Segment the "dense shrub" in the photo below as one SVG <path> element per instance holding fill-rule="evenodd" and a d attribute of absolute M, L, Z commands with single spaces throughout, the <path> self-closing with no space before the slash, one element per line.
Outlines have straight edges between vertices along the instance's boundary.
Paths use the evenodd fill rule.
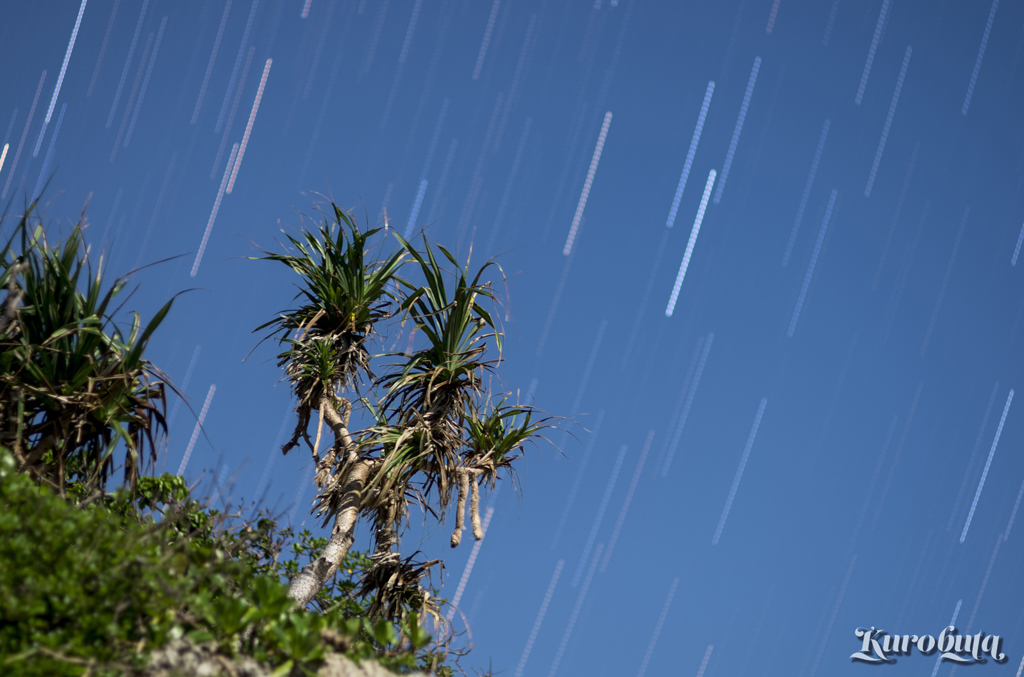
<path fill-rule="evenodd" d="M 451 674 L 439 654 L 431 653 L 429 634 L 414 621 L 395 626 L 385 621 L 370 622 L 366 609 L 368 603 L 356 595 L 358 579 L 368 562 L 362 553 L 349 554 L 333 587 L 316 600 L 323 613 L 297 609 L 281 577 L 298 568 L 295 559 L 280 560 L 283 545 L 293 535 L 265 515 L 248 522 L 207 509 L 191 499 L 181 477 L 139 478 L 137 497 L 122 492 L 82 505 L 70 503 L 17 470 L 12 453 L 0 447 L 0 633 L 0 673 L 7 675 L 80 675 L 127 674 L 144 671 L 150 651 L 180 637 L 209 646 L 228 659 L 246 655 L 282 674 L 313 674 L 327 653 L 335 650 L 357 659 L 373 657 L 398 673 L 434 666 L 439 674 Z M 304 531 L 290 549 L 296 557 L 315 556 L 324 543 Z"/>

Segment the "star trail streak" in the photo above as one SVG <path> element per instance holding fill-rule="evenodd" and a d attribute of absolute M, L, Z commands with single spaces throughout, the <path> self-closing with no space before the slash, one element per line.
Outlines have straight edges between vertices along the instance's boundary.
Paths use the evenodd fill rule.
<path fill-rule="evenodd" d="M 449 608 L 446 617 L 449 622 L 452 620 L 460 602 L 480 551 L 482 545 L 484 541 L 482 537 L 480 540 L 476 540 L 469 556 L 463 573 L 460 579 L 455 592 L 449 604 Z M 485 536 L 494 513 L 494 504 L 498 492 L 496 490 L 491 492 L 481 526 Z"/>
<path fill-rule="evenodd" d="M 63 103 L 45 157 L 40 174 L 33 192 L 33 196 L 39 196 L 48 172 L 53 156 L 54 147 L 57 139 L 67 106 L 67 104 Z M 0 167 L 2 167 L 2 155 L 0 155 Z M 4 155 L 8 146 L 4 146 Z"/>
<path fill-rule="evenodd" d="M 190 124 L 195 125 L 198 119 L 199 114 L 207 89 L 214 65 L 221 43 L 228 15 L 232 4 L 232 0 L 226 0 L 218 30 L 216 35 L 211 53 L 191 119 Z"/>
<path fill-rule="evenodd" d="M 869 175 L 864 193 L 865 197 L 870 197 L 871 192 L 877 173 L 893 119 L 912 53 L 912 48 L 908 45 L 903 61 L 889 109 Z"/>
<path fill-rule="evenodd" d="M 127 148 L 131 139 L 148 86 L 167 22 L 167 18 L 165 15 L 161 21 L 157 36 L 142 85 L 141 90 L 132 115 L 131 121 L 127 130 L 123 146 Z"/>
<path fill-rule="evenodd" d="M 41 75 L 22 135 L 15 153 L 5 186 L 0 198 L 6 198 L 9 189 L 29 130 L 47 72 L 45 69 Z"/>
<path fill-rule="evenodd" d="M 563 248 L 563 256 L 570 256 L 579 228 L 582 217 L 601 156 L 612 117 L 612 113 L 608 110 L 605 114 L 601 129 L 588 172 L 567 239 Z"/>
<path fill-rule="evenodd" d="M 628 447 L 622 445 L 613 468 L 597 511 L 580 559 L 577 569 L 572 581 L 572 587 L 576 587 L 578 583 L 592 546 L 600 526 L 610 498 L 613 491 Z"/>
<path fill-rule="evenodd" d="M 999 0 L 993 0 L 992 4 L 975 63 L 962 108 L 962 115 L 966 116 L 971 101 L 978 76 L 994 19 L 998 6 Z"/>
<path fill-rule="evenodd" d="M 767 402 L 767 398 L 762 398 L 742 456 L 721 516 L 712 540 L 712 545 L 717 545 L 719 541 L 727 519 L 754 442 Z"/>
<path fill-rule="evenodd" d="M 150 0 L 143 0 L 139 16 L 125 63 L 107 120 L 105 126 L 108 130 L 111 127 L 129 70 L 148 6 Z"/>
<path fill-rule="evenodd" d="M 748 82 L 737 120 L 723 166 L 720 180 L 714 196 L 714 203 L 719 205 L 725 185 L 730 171 L 746 116 L 761 63 L 761 57 L 757 56 L 755 60 Z"/>
<path fill-rule="evenodd" d="M 176 474 L 180 476 L 184 474 L 184 471 L 187 466 L 206 417 L 211 403 L 216 390 L 216 384 L 211 384 L 199 416 L 194 427 L 191 437 L 180 465 Z"/>
<path fill-rule="evenodd" d="M 999 441 L 1014 394 L 1014 390 L 1010 389 L 993 441 L 987 460 L 985 465 L 970 509 L 962 532 L 958 541 L 962 544 L 966 537 L 972 521 L 981 494 Z"/>
<path fill-rule="evenodd" d="M 687 245 L 669 300 L 665 313 L 666 317 L 672 316 L 689 264 L 707 207 L 712 188 L 716 178 L 716 172 L 713 168 L 709 173 L 704 192 L 695 219 Z"/>
<path fill-rule="evenodd" d="M 659 637 L 679 582 L 679 578 L 674 578 L 671 585 L 667 596 L 657 622 L 651 639 L 638 672 L 638 677 L 644 677 L 658 639 Z"/>
<path fill-rule="evenodd" d="M 500 3 L 500 0 L 494 0 L 491 9 L 486 26 L 484 34 L 472 75 L 472 80 L 478 80 L 481 72 L 490 41 Z"/>
<path fill-rule="evenodd" d="M 826 119 L 820 135 L 811 167 L 801 198 L 782 261 L 782 267 L 786 267 L 789 261 L 803 217 L 822 153 L 829 129 L 830 121 Z"/>
<path fill-rule="evenodd" d="M 687 154 L 682 172 L 670 209 L 666 224 L 666 228 L 672 228 L 692 165 L 700 138 L 715 86 L 714 81 L 709 81 L 696 125 Z"/>
<path fill-rule="evenodd" d="M 74 47 L 81 22 L 87 2 L 87 0 L 82 0 L 80 7 L 56 83 L 46 114 L 44 118 L 42 127 L 33 150 L 33 157 L 38 156 L 39 151 L 58 98 L 68 64 Z"/>
<path fill-rule="evenodd" d="M 873 37 L 868 53 L 857 93 L 855 99 L 855 104 L 859 106 L 863 98 L 877 48 L 881 38 L 887 15 L 890 0 L 883 0 Z M 834 6 L 832 11 L 832 15 L 829 22 L 830 28 L 833 21 L 836 7 Z"/>
<path fill-rule="evenodd" d="M 798 321 L 821 249 L 837 196 L 837 191 L 833 188 L 830 198 L 807 270 L 787 332 L 787 336 L 792 338 Z"/>
<path fill-rule="evenodd" d="M 254 101 L 238 151 L 237 156 L 233 163 L 229 159 L 228 166 L 230 169 L 230 177 L 226 189 L 226 193 L 230 194 L 233 190 L 236 179 L 250 136 L 255 119 L 258 111 L 272 63 L 272 59 L 268 58 L 265 65 Z"/>
<path fill-rule="evenodd" d="M 522 677 L 523 673 L 546 613 L 565 562 L 561 558 L 557 563 L 534 624 L 532 628 L 515 673 L 513 677 Z"/>
<path fill-rule="evenodd" d="M 661 471 L 661 476 L 666 477 L 673 460 L 693 402 L 714 338 L 713 332 L 708 334 L 708 336 L 700 356 L 696 371 L 686 396 L 685 403 L 672 438 L 664 465 Z"/>
<path fill-rule="evenodd" d="M 604 544 L 598 544 L 587 573 L 579 592 L 567 625 L 555 655 L 554 660 L 547 677 L 554 677 L 559 667 L 575 625 L 578 619 L 596 569 L 597 563 L 603 550 Z"/>
<path fill-rule="evenodd" d="M 558 543 L 581 484 L 583 477 L 595 444 L 600 438 L 600 430 L 605 413 L 603 409 L 598 412 L 593 431 L 590 434 L 577 472 L 566 499 L 566 501 L 552 540 L 551 547 L 553 550 Z"/>
<path fill-rule="evenodd" d="M 214 130 L 215 133 L 220 133 L 222 129 L 228 109 L 228 105 L 231 98 L 231 93 L 235 90 L 239 69 L 242 64 L 242 58 L 245 53 L 256 12 L 258 6 L 259 0 L 254 0 L 251 6 L 246 25 L 228 84 Z"/>
<path fill-rule="evenodd" d="M 219 211 L 231 170 L 238 152 L 239 144 L 235 143 L 232 148 L 228 163 L 223 176 L 201 243 L 192 268 L 190 274 L 191 277 L 195 277 L 205 251 L 218 211 Z"/>
<path fill-rule="evenodd" d="M 91 97 L 96 82 L 109 40 L 110 35 L 119 6 L 120 0 L 114 0 L 113 6 L 104 36 L 86 95 L 87 98 Z"/>
<path fill-rule="evenodd" d="M 628 509 L 633 497 L 643 469 L 654 435 L 655 430 L 650 430 L 643 447 L 621 509 L 617 519 L 600 567 L 600 573 L 604 573 L 624 523 Z"/>

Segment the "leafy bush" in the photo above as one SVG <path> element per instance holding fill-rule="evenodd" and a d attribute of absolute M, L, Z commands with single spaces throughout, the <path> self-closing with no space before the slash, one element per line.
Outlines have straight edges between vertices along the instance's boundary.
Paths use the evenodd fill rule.
<path fill-rule="evenodd" d="M 7 291 L 0 313 L 0 443 L 11 448 L 20 469 L 49 484 L 63 495 L 68 481 L 82 481 L 90 491 L 102 488 L 113 469 L 115 448 L 124 451 L 124 480 L 133 486 L 147 457 L 155 459 L 159 441 L 165 431 L 165 375 L 142 356 L 151 336 L 169 312 L 172 302 L 167 302 L 144 327 L 136 312 L 127 331 L 114 320 L 118 298 L 128 284 L 127 276 L 105 281 L 102 261 L 94 268 L 83 237 L 84 215 L 61 242 L 48 242 L 40 218 L 33 216 L 34 202 L 19 219 L 8 242 L 0 250 L 0 287 Z"/>
<path fill-rule="evenodd" d="M 18 471 L 11 451 L 0 447 L 0 584 L 0 673 L 7 675 L 82 675 L 124 674 L 144 670 L 151 651 L 181 637 L 210 647 L 228 659 L 246 655 L 281 674 L 313 674 L 329 651 L 339 651 L 357 660 L 372 658 L 400 673 L 433 666 L 439 674 L 451 674 L 441 656 L 428 649 L 431 638 L 414 619 L 396 626 L 382 619 L 372 623 L 366 613 L 367 602 L 354 593 L 368 561 L 362 553 L 350 552 L 330 593 L 321 600 L 330 604 L 321 614 L 297 608 L 280 578 L 299 567 L 295 560 L 280 561 L 283 546 L 292 536 L 290 530 L 278 530 L 275 521 L 264 514 L 252 522 L 206 509 L 191 498 L 180 476 L 140 477 L 136 499 L 123 491 L 83 505 L 70 503 Z M 304 531 L 292 547 L 293 554 L 316 556 L 322 542 Z"/>

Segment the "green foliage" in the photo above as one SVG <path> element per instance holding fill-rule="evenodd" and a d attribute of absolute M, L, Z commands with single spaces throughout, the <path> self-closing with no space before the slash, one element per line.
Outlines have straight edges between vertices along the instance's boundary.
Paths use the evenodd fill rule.
<path fill-rule="evenodd" d="M 42 675 L 121 674 L 144 667 L 152 650 L 180 637 L 214 647 L 223 657 L 249 656 L 283 674 L 313 674 L 327 653 L 339 650 L 356 659 L 374 659 L 398 673 L 443 663 L 444 657 L 429 651 L 430 638 L 413 613 L 400 623 L 372 622 L 365 611 L 372 601 L 354 594 L 369 561 L 362 553 L 349 553 L 341 576 L 317 598 L 322 614 L 296 608 L 280 578 L 297 570 L 297 560 L 280 561 L 283 547 L 292 535 L 263 514 L 248 522 L 205 508 L 191 498 L 181 477 L 141 477 L 135 499 L 126 493 L 108 494 L 83 506 L 71 504 L 18 470 L 10 450 L 0 449 L 0 595 L 0 675 Z M 291 547 L 295 557 L 317 556 L 324 543 L 305 531 Z M 442 664 L 437 674 L 452 674 Z"/>
<path fill-rule="evenodd" d="M 33 204 L 20 219 L 9 241 L 0 250 L 0 287 L 7 289 L 0 321 L 0 442 L 11 448 L 20 467 L 63 493 L 69 480 L 83 481 L 88 492 L 102 488 L 114 467 L 114 452 L 119 444 L 125 453 L 124 478 L 129 487 L 136 482 L 147 453 L 154 459 L 159 439 L 165 431 L 165 376 L 142 356 L 150 338 L 170 310 L 171 302 L 166 303 L 144 327 L 136 312 L 127 331 L 114 322 L 115 302 L 127 285 L 127 276 L 108 282 L 104 279 L 102 259 L 94 271 L 84 244 L 81 219 L 60 243 L 48 243 L 41 224 L 32 215 Z"/>
<path fill-rule="evenodd" d="M 361 231 L 350 216 L 333 204 L 333 211 L 314 232 L 304 232 L 302 237 L 287 236 L 297 254 L 268 254 L 261 259 L 282 262 L 300 275 L 300 290 L 296 297 L 304 302 L 299 307 L 284 312 L 256 329 L 270 328 L 287 348 L 279 357 L 281 366 L 288 365 L 288 374 L 301 404 L 318 407 L 322 394 L 335 395 L 339 387 L 354 386 L 361 373 L 369 376 L 368 355 L 365 342 L 373 333 L 375 323 L 390 316 L 388 308 L 393 295 L 388 289 L 405 257 L 399 252 L 378 261 L 368 253 L 369 241 L 378 230 Z"/>

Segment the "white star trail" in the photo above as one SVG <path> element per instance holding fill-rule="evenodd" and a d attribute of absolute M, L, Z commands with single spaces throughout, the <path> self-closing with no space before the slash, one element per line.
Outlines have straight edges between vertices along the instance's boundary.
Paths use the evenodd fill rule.
<path fill-rule="evenodd" d="M 826 119 L 820 135 L 811 167 L 798 208 L 797 214 L 791 231 L 782 262 L 782 267 L 786 267 L 789 261 L 804 214 L 819 163 L 830 126 L 830 121 Z"/>
<path fill-rule="evenodd" d="M 190 124 L 195 125 L 198 119 L 199 114 L 207 89 L 215 62 L 222 40 L 227 18 L 232 4 L 232 0 L 226 0 L 219 27 L 215 39 L 210 58 L 204 76 L 198 97 L 190 122 Z"/>
<path fill-rule="evenodd" d="M 523 128 L 506 185 L 503 191 L 499 206 L 484 254 L 489 254 L 493 249 L 504 218 L 521 164 L 523 154 L 532 124 L 532 118 L 528 116 Z"/>
<path fill-rule="evenodd" d="M 239 48 L 222 104 L 214 130 L 215 133 L 220 133 L 222 129 L 228 110 L 229 103 L 231 99 L 231 93 L 234 91 L 245 50 L 252 28 L 259 0 L 254 0 L 249 13 Z"/>
<path fill-rule="evenodd" d="M 962 238 L 968 219 L 970 212 L 970 206 L 964 208 L 965 209 L 962 219 L 947 266 L 935 305 L 918 355 L 923 358 L 926 352 L 930 339 L 931 334 L 934 329 L 940 309 Z"/>
<path fill-rule="evenodd" d="M 1014 394 L 1014 390 L 1010 389 L 990 450 L 987 460 L 985 465 L 961 535 L 958 541 L 962 544 L 965 539 L 969 529 L 992 462 Z"/>
<path fill-rule="evenodd" d="M 66 110 L 67 104 L 63 102 L 48 148 L 33 195 L 39 197 L 44 182 L 53 156 L 54 148 L 64 115 Z M 0 167 L 2 167 L 2 155 L 0 155 Z M 6 144 L 4 150 L 4 155 L 6 152 Z"/>
<path fill-rule="evenodd" d="M 564 565 L 564 560 L 558 560 L 555 569 L 544 597 L 539 611 L 534 623 L 515 673 L 513 677 L 522 677 L 526 665 L 552 597 Z"/>
<path fill-rule="evenodd" d="M 719 541 L 728 516 L 753 445 L 767 402 L 767 398 L 762 398 L 742 456 L 721 516 L 712 541 L 712 545 L 717 545 Z"/>
<path fill-rule="evenodd" d="M 1003 540 L 1008 539 L 1012 525 L 1014 521 L 1021 502 L 1022 497 L 1024 497 L 1024 482 L 1022 482 L 1021 487 L 1019 491 L 1005 531 L 1003 535 Z"/>
<path fill-rule="evenodd" d="M 603 409 L 598 412 L 593 431 L 591 432 L 578 469 L 568 495 L 551 544 L 552 549 L 556 546 L 567 521 L 568 516 L 576 498 L 586 468 L 594 446 L 598 439 L 605 412 Z"/>
<path fill-rule="evenodd" d="M 688 267 L 702 223 L 716 177 L 716 172 L 713 168 L 709 173 L 705 188 L 695 219 L 687 245 L 670 297 L 665 313 L 666 317 L 671 317 L 673 313 Z"/>
<path fill-rule="evenodd" d="M 696 677 L 703 677 L 704 673 L 709 661 L 710 656 L 713 650 L 713 645 L 709 645 L 707 648 Z"/>
<path fill-rule="evenodd" d="M 661 471 L 661 476 L 666 477 L 674 457 L 692 405 L 714 338 L 714 333 L 710 332 L 708 336 L 700 356 L 695 375 L 686 396 L 685 403 L 670 444 L 666 459 Z"/>
<path fill-rule="evenodd" d="M 390 0 L 384 0 L 380 5 L 375 28 L 368 46 L 362 69 L 360 74 L 365 74 L 370 72 L 373 63 L 388 11 Z"/>
<path fill-rule="evenodd" d="M 807 270 L 787 332 L 787 336 L 792 338 L 807 294 L 816 264 L 837 197 L 837 190 L 833 188 L 830 198 Z"/>
<path fill-rule="evenodd" d="M 646 311 L 667 243 L 671 230 L 665 229 L 656 253 L 655 258 L 648 275 L 648 280 L 641 301 L 638 305 L 632 328 L 620 364 L 620 371 L 625 370 L 639 334 L 641 323 Z"/>
<path fill-rule="evenodd" d="M 167 22 L 167 18 L 165 15 L 162 19 L 157 36 L 142 85 L 139 96 L 132 115 L 131 121 L 126 133 L 123 147 L 127 148 L 128 146 L 140 112 L 152 73 Z"/>
<path fill-rule="evenodd" d="M 962 599 L 958 601 L 951 620 L 949 624 L 950 626 L 954 626 L 962 603 Z M 941 651 L 937 657 L 935 665 L 931 674 L 931 677 L 936 677 L 940 664 L 942 660 L 942 654 Z"/>
<path fill-rule="evenodd" d="M 230 177 L 226 190 L 229 195 L 232 192 L 237 176 L 250 136 L 255 119 L 258 111 L 272 63 L 272 59 L 267 58 L 256 95 L 238 151 L 237 156 L 233 164 L 229 159 Z"/>
<path fill-rule="evenodd" d="M 280 455 L 281 443 L 287 430 L 294 409 L 290 406 L 286 409 L 285 414 L 274 442 L 270 449 L 267 462 L 258 485 L 254 493 L 257 503 L 261 503 L 265 497 L 264 492 L 268 487 L 271 475 L 270 474 L 276 458 Z"/>
<path fill-rule="evenodd" d="M 906 50 L 900 73 L 897 82 L 883 129 L 873 162 L 865 189 L 865 197 L 869 197 L 873 186 L 896 109 L 907 70 L 912 53 L 912 49 L 909 45 Z"/>
<path fill-rule="evenodd" d="M 996 381 L 992 390 L 987 406 L 985 410 L 980 428 L 976 437 L 968 463 L 963 475 L 961 485 L 954 503 L 954 507 L 947 524 L 946 531 L 950 530 L 959 510 L 961 501 L 968 482 L 969 477 L 974 466 L 974 462 L 981 445 L 987 424 L 993 407 L 999 386 L 999 381 Z"/>
<path fill-rule="evenodd" d="M 492 153 L 497 153 L 500 147 L 513 104 L 519 92 L 522 81 L 522 74 L 532 54 L 536 42 L 535 37 L 535 31 L 538 19 L 537 14 L 532 14 L 527 29 L 517 62 L 499 125 L 492 147 Z"/>
<path fill-rule="evenodd" d="M 33 151 L 33 157 L 37 157 L 48 125 L 51 119 L 62 84 L 72 51 L 74 47 L 81 22 L 87 2 L 87 0 L 82 0 L 57 80 L 43 123 L 42 127 Z"/>
<path fill-rule="evenodd" d="M 421 180 L 419 186 L 411 214 L 404 232 L 403 237 L 407 239 L 411 236 L 414 226 L 424 198 L 428 183 L 426 180 Z"/>
<path fill-rule="evenodd" d="M 136 47 L 149 2 L 149 0 L 143 0 L 142 6 L 133 37 L 130 46 L 126 60 L 118 86 L 116 90 L 112 106 L 105 124 L 105 128 L 109 129 L 111 126 L 130 67 L 132 58 Z"/>
<path fill-rule="evenodd" d="M 603 149 L 612 117 L 612 112 L 608 111 L 605 115 L 594 152 L 568 236 L 562 251 L 563 256 L 570 256 L 578 231 Z"/>
<path fill-rule="evenodd" d="M 679 577 L 673 579 L 668 593 L 654 630 L 653 634 L 645 654 L 638 672 L 638 677 L 644 677 L 658 639 L 675 593 L 679 582 Z"/>
<path fill-rule="evenodd" d="M 211 384 L 199 416 L 196 423 L 184 456 L 176 474 L 182 476 L 188 463 L 208 412 L 211 403 L 216 390 L 216 384 Z"/>
<path fill-rule="evenodd" d="M 577 586 L 588 556 L 599 529 L 609 501 L 617 480 L 627 449 L 624 444 L 620 450 L 610 476 L 608 482 L 582 553 L 577 569 L 572 582 L 572 588 Z"/>
<path fill-rule="evenodd" d="M 666 228 L 672 228 L 691 168 L 714 90 L 715 85 L 714 81 L 709 81 L 696 125 L 687 154 L 682 172 L 672 203 L 666 224 Z"/>
<path fill-rule="evenodd" d="M 844 597 L 857 557 L 855 554 L 852 558 L 832 612 L 829 622 L 826 627 L 817 655 L 809 673 L 809 677 L 814 677 L 836 618 L 840 605 Z"/>
<path fill-rule="evenodd" d="M 104 36 L 86 95 L 87 98 L 91 97 L 96 82 L 109 40 L 116 15 L 119 6 L 120 0 L 114 0 L 113 6 Z"/>
<path fill-rule="evenodd" d="M 830 12 L 825 31 L 823 35 L 822 42 L 822 46 L 828 46 L 829 41 L 835 22 L 840 2 L 840 0 L 834 0 Z"/>
<path fill-rule="evenodd" d="M 563 657 L 576 622 L 577 621 L 583 605 L 604 546 L 603 544 L 598 544 L 586 576 L 581 587 L 575 604 L 555 656 L 552 666 L 549 671 L 548 677 L 554 677 Z"/>
<path fill-rule="evenodd" d="M 484 60 L 487 52 L 500 4 L 500 0 L 494 0 L 492 6 L 486 26 L 483 38 L 473 72 L 472 77 L 473 80 L 478 80 L 482 69 Z"/>
<path fill-rule="evenodd" d="M 454 615 L 459 603 L 465 591 L 465 589 L 483 543 L 483 539 L 476 540 L 472 549 L 464 570 L 452 599 L 447 612 L 446 618 L 450 623 Z M 485 514 L 481 524 L 483 533 L 486 535 L 488 527 L 494 513 L 494 505 L 497 494 L 497 490 L 491 492 Z"/>
<path fill-rule="evenodd" d="M 971 101 L 978 76 L 994 19 L 999 2 L 999 0 L 993 0 L 993 1 L 985 28 L 972 74 L 962 108 L 962 115 L 966 116 Z"/>
<path fill-rule="evenodd" d="M 761 64 L 761 56 L 755 58 L 737 120 L 723 167 L 720 180 L 714 197 L 714 203 L 719 204 L 721 199 L 738 143 Z"/>
<path fill-rule="evenodd" d="M 602 574 L 606 569 L 615 545 L 619 536 L 625 520 L 629 506 L 633 497 L 643 469 L 646 458 L 653 440 L 655 431 L 650 430 L 643 447 L 629 487 L 606 550 L 599 570 Z"/>
<path fill-rule="evenodd" d="M 120 125 L 115 140 L 109 160 L 113 164 L 125 133 L 135 100 L 144 74 L 147 59 L 154 40 L 154 33 L 150 32 L 147 37 L 147 41 L 140 59 L 139 65 Z"/>
<path fill-rule="evenodd" d="M 45 78 L 48 71 L 44 70 L 41 75 L 33 101 L 29 111 L 28 117 L 20 140 L 14 156 L 9 174 L 0 198 L 6 198 L 9 189 L 25 142 L 28 134 Z"/>
<path fill-rule="evenodd" d="M 870 46 L 855 100 L 856 106 L 861 104 L 875 55 L 884 27 L 890 0 L 883 0 L 872 41 Z"/>
<path fill-rule="evenodd" d="M 1024 243 L 1024 223 L 1022 226 L 1014 251 L 1011 261 L 1011 266 L 1015 266 L 1021 249 L 1022 243 Z"/>
<path fill-rule="evenodd" d="M 235 143 L 232 148 L 227 167 L 226 168 L 216 197 L 215 202 L 190 274 L 191 277 L 195 277 L 196 275 L 207 245 L 209 237 L 222 201 L 231 169 L 238 152 L 239 144 Z"/>

